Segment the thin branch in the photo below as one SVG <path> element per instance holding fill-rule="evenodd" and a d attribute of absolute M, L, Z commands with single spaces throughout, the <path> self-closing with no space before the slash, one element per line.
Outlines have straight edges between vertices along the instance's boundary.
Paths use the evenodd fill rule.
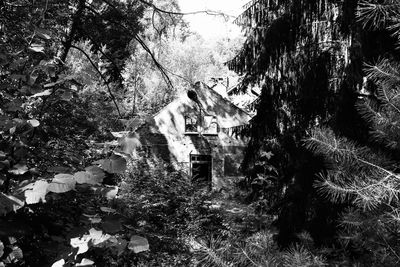
<path fill-rule="evenodd" d="M 388 248 L 390 249 L 393 254 L 397 259 L 397 263 L 396 261 L 397 264 L 400 260 L 400 257 L 392 247 L 387 241 L 383 235 L 378 232 L 378 234 L 382 239 L 385 243 Z"/>
<path fill-rule="evenodd" d="M 178 74 L 177 74 L 170 70 L 164 67 L 164 70 L 177 77 L 183 80 L 191 85 L 192 85 L 192 82 L 186 78 Z"/>
<path fill-rule="evenodd" d="M 169 87 L 173 88 L 173 85 L 169 77 L 166 72 L 166 70 L 158 61 L 153 54 L 150 49 L 140 37 L 136 34 L 135 34 L 134 38 L 135 38 L 145 51 L 149 54 L 152 59 L 153 62 L 160 71 L 164 79 Z"/>
<path fill-rule="evenodd" d="M 90 41 L 90 42 L 96 46 L 96 51 L 100 52 L 105 58 L 111 62 L 111 63 L 116 69 L 117 70 L 120 77 L 121 78 L 123 78 L 121 73 L 122 73 L 121 69 L 118 67 L 114 60 L 100 49 L 100 45 L 95 41 L 91 38 L 89 34 L 86 35 L 86 36 Z"/>
<path fill-rule="evenodd" d="M 389 176 L 394 177 L 399 177 L 396 175 L 392 172 L 381 167 L 377 165 L 367 161 L 360 158 L 356 155 L 354 155 L 356 160 L 357 160 L 369 166 L 380 170 L 384 172 Z"/>
<path fill-rule="evenodd" d="M 153 54 L 150 49 L 141 38 L 137 34 L 133 32 L 134 38 L 141 46 L 150 56 L 153 62 L 159 70 L 161 73 L 165 81 L 169 87 L 173 88 L 173 85 L 169 77 L 166 73 L 165 69 L 157 60 Z M 129 32 L 131 32 L 131 30 L 124 25 L 110 19 L 110 22 L 123 28 Z M 106 0 L 101 0 L 117 11 L 120 12 L 114 5 L 110 3 Z M 98 15 L 100 15 L 98 12 L 91 8 L 86 5 L 85 7 L 92 12 Z"/>
<path fill-rule="evenodd" d="M 144 0 L 138 0 L 142 3 L 152 8 L 156 11 L 158 12 L 167 14 L 172 15 L 178 15 L 183 16 L 187 15 L 204 14 L 212 15 L 217 16 L 223 16 L 227 21 L 227 18 L 231 17 L 232 18 L 236 18 L 235 16 L 229 15 L 222 12 L 215 11 L 209 10 L 205 10 L 189 12 L 182 12 L 170 11 L 164 10 L 158 7 L 152 3 L 148 2 Z"/>
<path fill-rule="evenodd" d="M 85 0 L 79 0 L 76 13 L 75 12 L 70 30 L 70 31 L 67 37 L 63 42 L 64 48 L 59 57 L 62 62 L 65 62 L 70 48 L 71 48 L 73 42 L 76 34 L 76 32 L 80 26 L 81 21 L 81 17 L 83 13 L 85 6 Z"/>
<path fill-rule="evenodd" d="M 242 248 L 239 249 L 241 249 L 243 254 L 254 266 L 258 267 L 261 265 L 259 265 L 252 260 L 248 255 L 246 251 Z"/>
<path fill-rule="evenodd" d="M 106 85 L 110 96 L 116 108 L 120 118 L 122 118 L 116 99 L 112 92 L 108 82 L 100 71 L 87 53 L 82 49 L 74 45 L 71 45 L 71 48 L 74 48 L 81 52 L 81 53 L 85 55 L 85 56 L 89 61 L 94 68 L 100 76 Z"/>

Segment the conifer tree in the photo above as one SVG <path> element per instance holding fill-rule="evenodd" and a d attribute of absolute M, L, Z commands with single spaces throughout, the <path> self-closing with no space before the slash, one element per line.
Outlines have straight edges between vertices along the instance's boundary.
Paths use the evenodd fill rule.
<path fill-rule="evenodd" d="M 306 147 L 325 158 L 327 170 L 314 185 L 320 193 L 331 202 L 347 204 L 348 208 L 343 214 L 340 221 L 341 231 L 339 235 L 339 240 L 349 247 L 370 255 L 372 260 L 368 264 L 376 265 L 395 266 L 400 260 L 399 231 L 400 223 L 399 205 L 400 181 L 399 167 L 400 137 L 400 65 L 397 57 L 392 56 L 388 58 L 381 58 L 373 64 L 365 64 L 364 70 L 365 76 L 364 90 L 365 94 L 356 102 L 356 109 L 369 127 L 369 142 L 361 144 L 342 136 L 327 128 L 321 128 L 313 130 L 311 136 L 306 142 Z M 384 3 L 364 2 L 359 6 L 358 13 L 359 19 L 364 28 L 383 29 L 388 29 L 397 40 L 399 36 L 399 26 L 397 18 L 400 13 L 400 4 L 396 1 L 384 1 Z"/>
<path fill-rule="evenodd" d="M 296 240 L 296 234 L 307 228 L 318 245 L 330 245 L 337 230 L 334 223 L 344 206 L 326 202 L 313 186 L 319 172 L 323 172 L 324 166 L 321 157 L 309 153 L 302 145 L 302 141 L 314 127 L 329 126 L 337 133 L 363 144 L 368 142 L 368 125 L 362 118 L 355 105 L 359 97 L 363 95 L 364 73 L 363 62 L 376 62 L 378 58 L 386 54 L 395 55 L 394 45 L 397 40 L 390 34 L 397 31 L 399 23 L 395 19 L 399 2 L 393 0 L 379 1 L 370 1 L 302 0 L 297 1 L 281 0 L 255 0 L 248 4 L 244 13 L 238 18 L 237 23 L 246 27 L 247 39 L 240 53 L 228 64 L 230 68 L 243 75 L 243 81 L 237 90 L 256 84 L 263 88 L 259 101 L 257 114 L 253 119 L 249 132 L 251 137 L 248 151 L 244 165 L 250 172 L 255 169 L 264 151 L 272 151 L 274 155 L 269 162 L 277 167 L 278 177 L 272 183 L 277 197 L 272 202 L 269 211 L 278 215 L 279 239 L 281 245 L 285 246 Z"/>

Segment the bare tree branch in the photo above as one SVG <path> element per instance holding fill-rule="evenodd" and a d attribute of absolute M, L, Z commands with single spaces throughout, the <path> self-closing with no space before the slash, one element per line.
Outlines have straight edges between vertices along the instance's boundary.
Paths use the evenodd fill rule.
<path fill-rule="evenodd" d="M 82 49 L 74 45 L 71 45 L 71 48 L 77 49 L 79 51 L 83 54 L 84 54 L 94 68 L 100 76 L 106 85 L 107 87 L 108 92 L 116 108 L 120 118 L 122 118 L 116 99 L 112 92 L 108 82 L 100 71 L 87 53 Z"/>
<path fill-rule="evenodd" d="M 160 64 L 144 41 L 142 40 L 140 36 L 133 32 L 129 28 L 124 25 L 117 22 L 113 20 L 110 20 L 110 22 L 123 28 L 129 32 L 132 32 L 134 36 L 134 38 L 141 46 L 150 56 L 151 57 L 153 62 L 162 74 L 163 78 L 169 87 L 173 88 L 173 85 L 169 77 L 166 72 L 164 67 Z M 114 5 L 107 0 L 101 0 L 105 3 L 117 11 L 120 12 Z M 92 12 L 98 15 L 100 15 L 99 13 L 92 8 L 86 5 L 86 8 Z"/>
<path fill-rule="evenodd" d="M 100 49 L 101 46 L 94 40 L 90 36 L 88 33 L 85 37 L 89 39 L 91 43 L 93 43 L 96 47 L 96 51 L 100 52 L 107 60 L 111 62 L 111 64 L 115 67 L 118 72 L 120 78 L 122 78 L 122 72 L 120 68 L 117 65 L 114 60 Z"/>
<path fill-rule="evenodd" d="M 178 15 L 182 16 L 186 15 L 205 14 L 217 16 L 223 16 L 226 20 L 230 17 L 232 18 L 236 18 L 235 16 L 229 15 L 222 12 L 209 10 L 204 10 L 189 12 L 182 12 L 170 11 L 164 10 L 158 7 L 152 3 L 148 2 L 144 0 L 138 0 L 142 3 L 152 8 L 156 11 L 162 13 L 173 15 Z"/>
<path fill-rule="evenodd" d="M 63 43 L 63 49 L 58 57 L 60 58 L 61 62 L 65 62 L 66 58 L 74 40 L 76 32 L 80 26 L 82 14 L 85 7 L 85 0 L 79 0 L 76 13 L 74 15 L 72 23 L 69 34 L 68 35 Z"/>
<path fill-rule="evenodd" d="M 169 87 L 173 88 L 173 85 L 167 73 L 166 74 L 166 69 L 160 64 L 153 54 L 150 49 L 142 39 L 136 33 L 134 37 L 135 38 L 145 51 L 149 54 L 152 59 L 153 62 L 160 71 L 164 79 Z"/>

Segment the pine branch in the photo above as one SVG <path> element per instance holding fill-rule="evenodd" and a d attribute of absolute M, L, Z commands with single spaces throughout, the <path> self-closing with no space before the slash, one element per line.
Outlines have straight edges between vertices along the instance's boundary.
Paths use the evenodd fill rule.
<path fill-rule="evenodd" d="M 306 147 L 315 152 L 333 160 L 335 168 L 327 170 L 329 174 L 322 176 L 322 181 L 315 185 L 317 191 L 331 201 L 337 203 L 342 203 L 352 199 L 352 202 L 364 209 L 373 209 L 385 201 L 389 203 L 394 199 L 397 199 L 397 196 L 400 192 L 400 176 L 389 170 L 383 167 L 383 163 L 387 162 L 386 158 L 365 148 L 357 148 L 354 144 L 343 138 L 337 139 L 331 130 L 314 130 L 311 137 L 306 142 Z"/>
<path fill-rule="evenodd" d="M 357 11 L 358 20 L 361 22 L 364 28 L 374 29 L 383 28 L 387 26 L 392 17 L 397 17 L 400 13 L 400 3 L 396 0 L 387 0 L 382 3 L 362 1 L 359 5 Z"/>
<path fill-rule="evenodd" d="M 314 185 L 317 191 L 321 196 L 325 196 L 325 198 L 334 203 L 343 203 L 349 200 L 354 196 L 355 196 L 357 192 L 358 191 L 354 189 L 349 185 L 341 185 L 334 183 L 328 179 L 322 178 L 325 179 L 321 182 L 319 182 Z"/>

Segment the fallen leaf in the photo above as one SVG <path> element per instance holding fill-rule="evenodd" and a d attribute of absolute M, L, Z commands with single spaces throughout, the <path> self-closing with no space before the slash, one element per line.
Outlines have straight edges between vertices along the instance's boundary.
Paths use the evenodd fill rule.
<path fill-rule="evenodd" d="M 104 159 L 101 165 L 102 169 L 103 169 L 109 173 L 115 174 L 116 173 L 124 173 L 126 169 L 127 165 L 126 159 L 121 156 L 113 154 L 109 159 Z"/>
<path fill-rule="evenodd" d="M 85 235 L 81 237 L 71 238 L 70 243 L 70 245 L 74 248 L 78 248 L 77 255 L 87 252 L 89 249 L 89 242 L 91 239 L 90 235 Z"/>
<path fill-rule="evenodd" d="M 107 198 L 107 200 L 111 200 L 115 198 L 116 198 L 117 195 L 119 190 L 118 186 L 110 186 L 107 185 L 103 186 L 95 186 L 91 187 L 95 194 L 97 194 Z"/>
<path fill-rule="evenodd" d="M 116 138 L 121 138 L 125 136 L 130 132 L 127 131 L 123 131 L 119 132 L 111 132 L 112 135 Z"/>
<path fill-rule="evenodd" d="M 132 236 L 128 245 L 128 249 L 133 251 L 134 253 L 138 253 L 146 251 L 150 250 L 149 249 L 149 244 L 147 239 L 143 237 L 134 235 L 135 236 Z"/>
<path fill-rule="evenodd" d="M 96 217 L 92 217 L 94 218 L 89 218 L 90 222 L 94 224 L 100 223 L 102 220 L 103 219 Z"/>
<path fill-rule="evenodd" d="M 37 93 L 31 96 L 32 98 L 44 96 L 48 96 L 51 95 L 52 91 L 51 89 L 47 89 L 39 93 Z"/>
<path fill-rule="evenodd" d="M 36 28 L 35 30 L 35 34 L 40 38 L 47 40 L 50 40 L 51 39 L 50 32 L 44 29 Z"/>
<path fill-rule="evenodd" d="M 34 183 L 31 189 L 24 191 L 25 199 L 26 197 L 25 202 L 28 204 L 34 204 L 38 203 L 42 201 L 44 203 L 46 202 L 45 197 L 47 193 L 47 190 L 49 185 L 47 181 L 43 180 L 39 180 Z"/>
<path fill-rule="evenodd" d="M 51 267 L 63 267 L 65 264 L 65 260 L 63 259 L 61 259 L 57 261 L 52 264 Z"/>
<path fill-rule="evenodd" d="M 36 43 L 34 43 L 30 45 L 28 49 L 34 52 L 39 53 L 44 53 L 45 48 L 44 45 Z"/>
<path fill-rule="evenodd" d="M 107 234 L 102 234 L 104 233 L 100 230 L 97 230 L 93 228 L 92 227 L 89 231 L 89 234 L 92 240 L 92 244 L 95 246 L 98 246 L 108 240 L 111 236 Z"/>
<path fill-rule="evenodd" d="M 23 253 L 21 249 L 19 247 L 15 246 L 14 246 L 8 256 L 7 259 L 8 260 L 11 262 L 17 262 L 23 259 Z"/>
<path fill-rule="evenodd" d="M 115 213 L 116 211 L 116 210 L 111 208 L 105 207 L 100 207 L 100 210 L 104 212 L 111 213 Z"/>
<path fill-rule="evenodd" d="M 99 176 L 96 176 L 89 172 L 84 171 L 86 172 L 81 171 L 74 174 L 74 178 L 78 184 L 90 184 L 95 185 L 101 183 L 103 179 Z M 99 179 L 100 178 L 102 179 Z"/>
<path fill-rule="evenodd" d="M 0 258 L 3 256 L 4 252 L 4 245 L 0 240 Z"/>
<path fill-rule="evenodd" d="M 29 170 L 27 166 L 24 164 L 18 164 L 14 165 L 12 169 L 7 172 L 14 174 L 15 175 L 21 175 L 25 174 Z"/>
<path fill-rule="evenodd" d="M 113 199 L 117 196 L 119 188 L 117 187 L 119 186 L 113 186 L 105 188 L 104 189 L 102 193 L 102 195 L 106 197 L 108 201 Z"/>
<path fill-rule="evenodd" d="M 99 183 L 101 183 L 105 177 L 106 175 L 102 169 L 96 166 L 90 166 L 86 168 L 85 167 L 86 172 L 91 173 L 94 177 L 95 180 L 99 181 Z"/>
<path fill-rule="evenodd" d="M 80 263 L 78 263 L 74 266 L 93 266 L 94 264 L 95 263 L 91 260 L 86 258 L 83 258 Z"/>
<path fill-rule="evenodd" d="M 39 121 L 35 119 L 30 119 L 32 120 L 27 120 L 28 123 L 33 127 L 34 127 L 34 128 L 39 126 L 40 124 L 40 122 Z"/>
<path fill-rule="evenodd" d="M 73 175 L 67 174 L 57 174 L 49 185 L 48 187 L 48 191 L 56 193 L 64 193 L 75 189 L 76 182 Z"/>

